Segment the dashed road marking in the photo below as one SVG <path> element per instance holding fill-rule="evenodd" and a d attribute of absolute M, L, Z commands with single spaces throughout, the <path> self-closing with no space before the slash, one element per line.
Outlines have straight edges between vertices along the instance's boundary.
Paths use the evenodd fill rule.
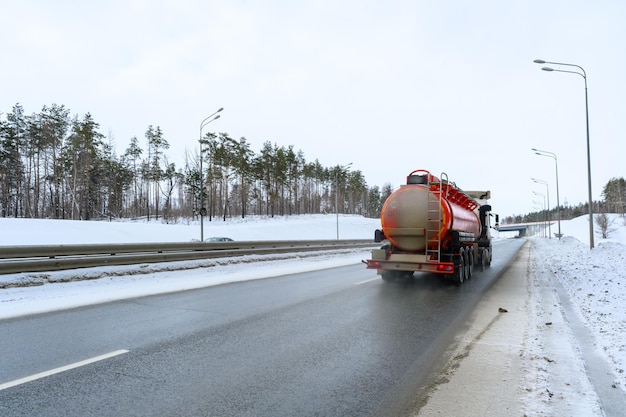
<path fill-rule="evenodd" d="M 6 389 L 39 379 L 73 369 L 110 358 L 129 352 L 129 350 L 122 349 L 101 355 L 77 362 L 53 369 L 4 383 L 0 384 L 0 391 Z"/>
<path fill-rule="evenodd" d="M 375 278 L 374 278 L 358 282 L 353 285 L 360 285 L 368 283 L 374 281 L 381 279 L 377 277 Z"/>

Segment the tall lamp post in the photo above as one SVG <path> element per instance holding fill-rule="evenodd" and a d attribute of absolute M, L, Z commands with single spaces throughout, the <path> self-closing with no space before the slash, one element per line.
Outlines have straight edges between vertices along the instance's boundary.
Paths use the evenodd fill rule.
<path fill-rule="evenodd" d="M 565 66 L 578 68 L 582 72 L 574 71 L 570 71 L 558 69 L 554 69 L 550 67 L 542 67 L 541 70 L 552 72 L 560 72 L 571 73 L 579 75 L 584 78 L 585 94 L 586 116 L 587 155 L 588 180 L 589 220 L 589 229 L 590 249 L 594 249 L 593 218 L 593 204 L 592 195 L 591 174 L 590 151 L 589 126 L 588 104 L 587 83 L 586 72 L 581 66 L 574 64 L 551 62 L 538 59 L 535 59 L 534 62 L 540 64 L 562 65 Z"/>
<path fill-rule="evenodd" d="M 537 225 L 536 228 L 539 229 L 539 212 L 543 211 L 545 207 L 545 200 L 544 202 L 540 202 L 535 200 L 533 200 L 534 205 L 533 206 L 534 209 L 538 210 L 536 217 L 536 221 Z"/>
<path fill-rule="evenodd" d="M 200 128 L 200 135 L 199 139 L 200 155 L 199 169 L 200 177 L 200 207 L 201 205 L 200 212 L 201 222 L 200 241 L 204 243 L 204 228 L 203 221 L 206 214 L 206 208 L 204 205 L 204 196 L 203 169 L 203 159 L 202 136 L 202 128 L 221 117 L 218 113 L 224 109 L 222 107 L 215 112 L 201 121 Z"/>
<path fill-rule="evenodd" d="M 543 199 L 543 209 L 545 212 L 546 202 L 546 196 L 542 193 L 538 193 L 540 192 L 533 191 L 533 195 L 534 194 L 538 196 L 541 196 Z M 543 231 L 543 235 L 545 238 L 545 226 L 544 224 Z"/>
<path fill-rule="evenodd" d="M 540 150 L 535 148 L 531 148 L 537 155 L 549 157 L 553 158 L 555 160 L 556 176 L 556 187 L 557 207 L 557 211 L 558 233 L 558 239 L 560 239 L 562 235 L 561 234 L 561 214 L 560 210 L 559 191 L 558 167 L 557 157 L 554 153 L 547 151 Z"/>
<path fill-rule="evenodd" d="M 550 212 L 549 193 L 548 182 L 539 179 L 531 178 L 532 181 L 536 183 L 540 183 L 545 185 L 546 187 L 547 201 L 547 214 L 546 216 L 548 220 L 548 231 L 549 237 L 551 240 L 551 219 Z"/>
<path fill-rule="evenodd" d="M 339 229 L 338 196 L 338 176 L 340 172 L 349 168 L 352 164 L 353 163 L 349 163 L 346 165 L 342 166 L 338 166 L 335 175 L 335 184 L 336 188 L 335 193 L 335 201 L 336 221 L 336 239 L 339 240 Z"/>

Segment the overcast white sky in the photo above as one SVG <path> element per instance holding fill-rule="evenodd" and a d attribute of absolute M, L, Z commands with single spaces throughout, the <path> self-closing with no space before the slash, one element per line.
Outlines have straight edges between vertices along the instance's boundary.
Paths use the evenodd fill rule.
<path fill-rule="evenodd" d="M 325 166 L 349 164 L 363 172 L 369 185 L 402 184 L 407 173 L 420 167 L 438 174 L 443 171 L 463 189 L 491 189 L 493 210 L 504 215 L 532 212 L 546 186 L 531 182 L 531 176 L 549 182 L 550 206 L 556 205 L 555 160 L 534 155 L 532 146 L 558 155 L 561 204 L 587 202 L 587 174 L 584 79 L 578 75 L 543 71 L 532 59 L 579 64 L 588 75 L 593 198 L 599 199 L 602 188 L 611 177 L 625 177 L 626 83 L 623 72 L 626 67 L 626 3 L 620 0 L 534 0 L 530 1 L 374 0 L 266 1 L 190 0 L 155 1 L 141 0 L 76 1 L 66 0 L 0 0 L 0 33 L 3 59 L 0 69 L 0 112 L 7 113 L 19 101 L 28 114 L 39 112 L 44 105 L 63 104 L 74 114 L 91 113 L 105 135 L 113 138 L 121 154 L 135 135 L 145 145 L 144 134 L 149 125 L 160 126 L 171 146 L 168 156 L 182 167 L 184 152 L 197 150 L 200 121 L 222 106 L 222 117 L 203 130 L 227 133 L 234 138 L 246 137 L 256 153 L 266 140 L 303 151 L 308 162 L 317 159 Z"/>

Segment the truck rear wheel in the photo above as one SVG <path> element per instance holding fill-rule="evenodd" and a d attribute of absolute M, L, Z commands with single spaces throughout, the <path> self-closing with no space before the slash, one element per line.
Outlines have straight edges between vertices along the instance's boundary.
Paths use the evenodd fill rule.
<path fill-rule="evenodd" d="M 466 274 L 466 278 L 467 280 L 471 279 L 473 275 L 474 259 L 473 254 L 473 250 L 468 248 L 466 251 L 466 269 L 467 267 Z"/>
<path fill-rule="evenodd" d="M 480 268 L 481 271 L 484 271 L 487 265 L 487 252 L 484 248 L 480 248 L 479 250 Z"/>
<path fill-rule="evenodd" d="M 466 279 L 466 269 L 465 252 L 463 248 L 461 248 L 460 251 L 460 264 L 456 265 L 455 264 L 455 269 L 453 277 L 454 277 L 454 282 L 459 285 L 463 283 Z"/>
<path fill-rule="evenodd" d="M 388 282 L 394 281 L 396 276 L 395 277 L 394 271 L 384 271 L 381 273 L 381 277 L 383 281 Z"/>
<path fill-rule="evenodd" d="M 391 282 L 399 280 L 411 280 L 413 277 L 413 271 L 383 271 L 381 274 L 383 281 L 387 282 Z"/>

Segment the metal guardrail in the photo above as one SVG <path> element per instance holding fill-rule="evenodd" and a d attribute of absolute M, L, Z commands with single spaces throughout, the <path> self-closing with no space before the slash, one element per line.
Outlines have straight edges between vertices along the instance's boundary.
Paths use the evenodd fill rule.
<path fill-rule="evenodd" d="M 321 251 L 336 249 L 345 249 L 366 248 L 377 246 L 372 240 L 312 240 L 310 241 L 266 241 L 163 243 L 96 244 L 82 245 L 78 244 L 66 245 L 22 246 L 0 246 L 0 274 L 27 272 L 38 272 L 104 266 L 195 260 L 261 254 Z"/>

